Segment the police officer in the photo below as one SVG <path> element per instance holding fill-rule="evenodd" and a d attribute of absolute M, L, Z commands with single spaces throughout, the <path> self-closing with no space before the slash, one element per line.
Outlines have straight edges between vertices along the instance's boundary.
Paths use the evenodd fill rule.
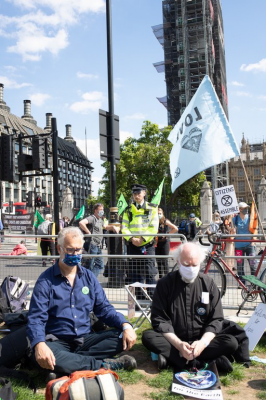
<path fill-rule="evenodd" d="M 128 245 L 127 250 L 127 255 L 144 255 L 144 259 L 131 259 L 129 262 L 129 269 L 128 269 L 126 282 L 127 284 L 137 282 L 151 284 L 156 283 L 155 276 L 157 275 L 158 271 L 155 264 L 155 259 L 147 257 L 150 255 L 155 255 L 154 238 L 158 231 L 159 220 L 158 216 L 157 205 L 147 202 L 146 197 L 147 187 L 141 184 L 135 184 L 131 186 L 133 201 L 130 206 L 127 207 L 122 216 L 122 233 Z M 149 290 L 149 294 L 153 294 L 153 290 Z M 149 236 L 141 236 L 145 234 L 149 234 Z"/>

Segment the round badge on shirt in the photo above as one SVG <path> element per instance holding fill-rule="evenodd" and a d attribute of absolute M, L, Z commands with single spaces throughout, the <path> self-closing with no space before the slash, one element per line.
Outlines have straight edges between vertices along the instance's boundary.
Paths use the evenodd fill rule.
<path fill-rule="evenodd" d="M 197 311 L 198 315 L 203 316 L 206 312 L 205 308 L 201 307 L 197 309 Z"/>
<path fill-rule="evenodd" d="M 86 286 L 85 285 L 82 289 L 82 293 L 86 295 L 87 294 L 89 293 L 89 288 Z"/>

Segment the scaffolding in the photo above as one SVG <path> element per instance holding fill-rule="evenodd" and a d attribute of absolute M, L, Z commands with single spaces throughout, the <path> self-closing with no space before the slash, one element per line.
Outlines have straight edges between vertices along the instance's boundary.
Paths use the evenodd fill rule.
<path fill-rule="evenodd" d="M 165 72 L 166 89 L 167 93 L 166 98 L 157 99 L 168 109 L 168 124 L 174 126 L 179 120 L 186 107 L 195 93 L 205 75 L 209 76 L 215 88 L 226 115 L 228 118 L 227 92 L 223 26 L 222 13 L 220 0 L 162 0 L 163 24 L 157 25 L 152 28 L 155 35 L 164 48 L 164 62 L 156 63 L 154 65 L 158 72 Z M 225 163 L 208 170 L 207 175 L 212 182 L 213 188 L 223 186 L 227 181 L 227 168 Z"/>

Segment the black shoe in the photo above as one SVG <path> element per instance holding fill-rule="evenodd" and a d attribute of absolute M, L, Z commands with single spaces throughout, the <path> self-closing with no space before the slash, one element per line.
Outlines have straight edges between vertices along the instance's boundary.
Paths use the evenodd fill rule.
<path fill-rule="evenodd" d="M 168 367 L 168 363 L 166 358 L 161 354 L 159 354 L 158 357 L 158 368 L 159 370 L 166 369 Z"/>
<path fill-rule="evenodd" d="M 126 370 L 130 370 L 129 371 L 134 369 L 137 368 L 137 363 L 134 357 L 126 355 L 120 357 L 111 359 L 104 359 L 103 362 L 103 368 L 113 370 L 113 371 L 122 369 Z"/>
<path fill-rule="evenodd" d="M 46 377 L 46 381 L 45 379 L 46 384 L 53 380 L 57 379 L 59 377 L 56 373 L 52 372 L 50 372 Z"/>
<path fill-rule="evenodd" d="M 214 361 L 216 361 L 216 365 L 219 372 L 223 372 L 228 373 L 233 371 L 233 367 L 232 365 L 226 356 L 221 356 Z"/>

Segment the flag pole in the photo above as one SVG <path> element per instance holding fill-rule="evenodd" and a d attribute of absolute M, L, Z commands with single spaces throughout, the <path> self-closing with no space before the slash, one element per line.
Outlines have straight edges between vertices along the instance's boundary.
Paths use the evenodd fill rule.
<path fill-rule="evenodd" d="M 247 183 L 251 194 L 252 200 L 254 203 L 255 210 L 257 214 L 260 227 L 261 227 L 263 235 L 264 235 L 264 239 L 266 240 L 266 234 L 263 227 L 262 223 L 257 206 L 255 200 L 250 184 L 246 171 L 243 161 L 240 154 L 240 159 L 244 172 Z"/>

